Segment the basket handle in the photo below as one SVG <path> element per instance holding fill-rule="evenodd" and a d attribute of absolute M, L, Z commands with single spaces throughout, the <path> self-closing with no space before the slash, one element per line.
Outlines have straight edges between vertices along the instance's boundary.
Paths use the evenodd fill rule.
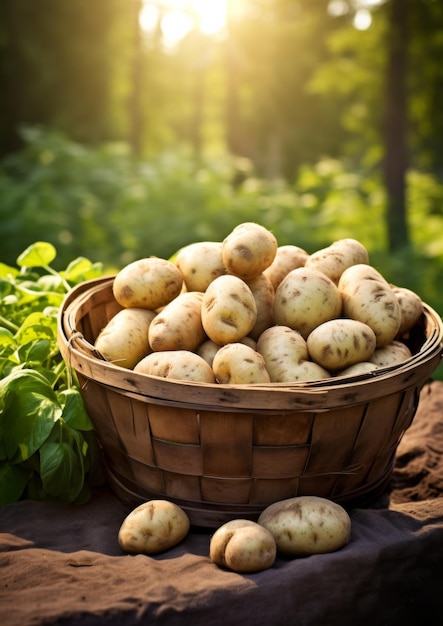
<path fill-rule="evenodd" d="M 85 352 L 89 355 L 106 362 L 106 360 L 99 350 L 84 337 L 82 333 L 74 328 L 71 331 L 71 335 L 68 342 L 72 347 L 82 352 Z"/>

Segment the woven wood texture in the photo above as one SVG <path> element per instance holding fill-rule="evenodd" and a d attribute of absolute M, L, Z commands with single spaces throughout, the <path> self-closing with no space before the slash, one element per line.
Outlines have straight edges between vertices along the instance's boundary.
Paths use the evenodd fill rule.
<path fill-rule="evenodd" d="M 269 503 L 294 496 L 310 494 L 326 497 L 348 506 L 368 503 L 381 494 L 390 478 L 397 446 L 414 418 L 421 388 L 439 364 L 442 354 L 443 329 L 439 316 L 427 307 L 422 321 L 409 339 L 415 354 L 408 362 L 378 375 L 292 385 L 230 386 L 181 383 L 138 374 L 103 361 L 94 353 L 93 342 L 103 326 L 120 308 L 112 297 L 112 277 L 81 285 L 68 296 L 59 316 L 59 343 L 62 354 L 78 375 L 86 408 L 94 424 L 103 449 L 109 482 L 119 497 L 134 504 L 152 498 L 166 498 L 182 505 L 194 525 L 215 526 L 236 517 L 255 519 Z"/>

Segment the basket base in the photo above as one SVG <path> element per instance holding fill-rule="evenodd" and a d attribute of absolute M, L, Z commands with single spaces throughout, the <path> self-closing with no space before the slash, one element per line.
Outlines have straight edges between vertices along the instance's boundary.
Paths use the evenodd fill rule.
<path fill-rule="evenodd" d="M 257 506 L 253 505 L 213 504 L 206 502 L 193 502 L 170 497 L 160 493 L 144 491 L 143 494 L 136 492 L 131 484 L 123 477 L 114 472 L 104 458 L 103 463 L 108 484 L 117 497 L 123 502 L 133 507 L 137 506 L 149 500 L 158 499 L 170 500 L 182 508 L 188 516 L 192 526 L 203 528 L 216 528 L 233 519 L 245 519 L 256 521 L 261 513 L 268 505 Z M 329 498 L 347 509 L 376 507 L 377 503 L 383 495 L 387 494 L 387 489 L 392 476 L 395 459 L 394 457 L 385 474 L 375 482 L 353 491 L 336 497 Z"/>

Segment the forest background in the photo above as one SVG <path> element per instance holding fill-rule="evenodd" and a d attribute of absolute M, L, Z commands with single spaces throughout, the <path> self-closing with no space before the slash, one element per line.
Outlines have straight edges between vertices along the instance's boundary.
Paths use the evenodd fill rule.
<path fill-rule="evenodd" d="M 443 2 L 436 0 L 61 0 L 0 0 L 0 262 L 14 264 L 21 251 L 35 240 L 49 241 L 57 247 L 59 268 L 83 255 L 113 271 L 134 259 L 153 254 L 167 258 L 185 244 L 200 240 L 221 240 L 241 221 L 257 221 L 274 231 L 280 245 L 292 243 L 311 252 L 343 237 L 355 237 L 367 246 L 372 263 L 392 282 L 413 289 L 439 313 L 443 310 Z"/>

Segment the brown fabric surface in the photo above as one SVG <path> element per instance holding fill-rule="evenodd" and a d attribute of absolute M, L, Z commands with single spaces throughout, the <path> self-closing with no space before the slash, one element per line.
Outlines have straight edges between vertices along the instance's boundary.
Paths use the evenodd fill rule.
<path fill-rule="evenodd" d="M 137 624 L 208 626 L 280 625 L 315 626 L 412 625 L 423 626 L 439 624 L 443 605 L 443 383 L 435 382 L 424 387 L 417 415 L 398 448 L 397 460 L 389 490 L 373 508 L 351 510 L 352 530 L 350 543 L 337 553 L 294 559 L 278 558 L 272 569 L 250 575 L 242 575 L 220 569 L 209 561 L 210 532 L 193 528 L 184 542 L 167 552 L 154 557 L 124 555 L 117 542 L 118 529 L 129 510 L 108 488 L 98 490 L 89 504 L 79 507 L 28 501 L 0 507 L 0 626 L 97 624 L 121 626 Z"/>

